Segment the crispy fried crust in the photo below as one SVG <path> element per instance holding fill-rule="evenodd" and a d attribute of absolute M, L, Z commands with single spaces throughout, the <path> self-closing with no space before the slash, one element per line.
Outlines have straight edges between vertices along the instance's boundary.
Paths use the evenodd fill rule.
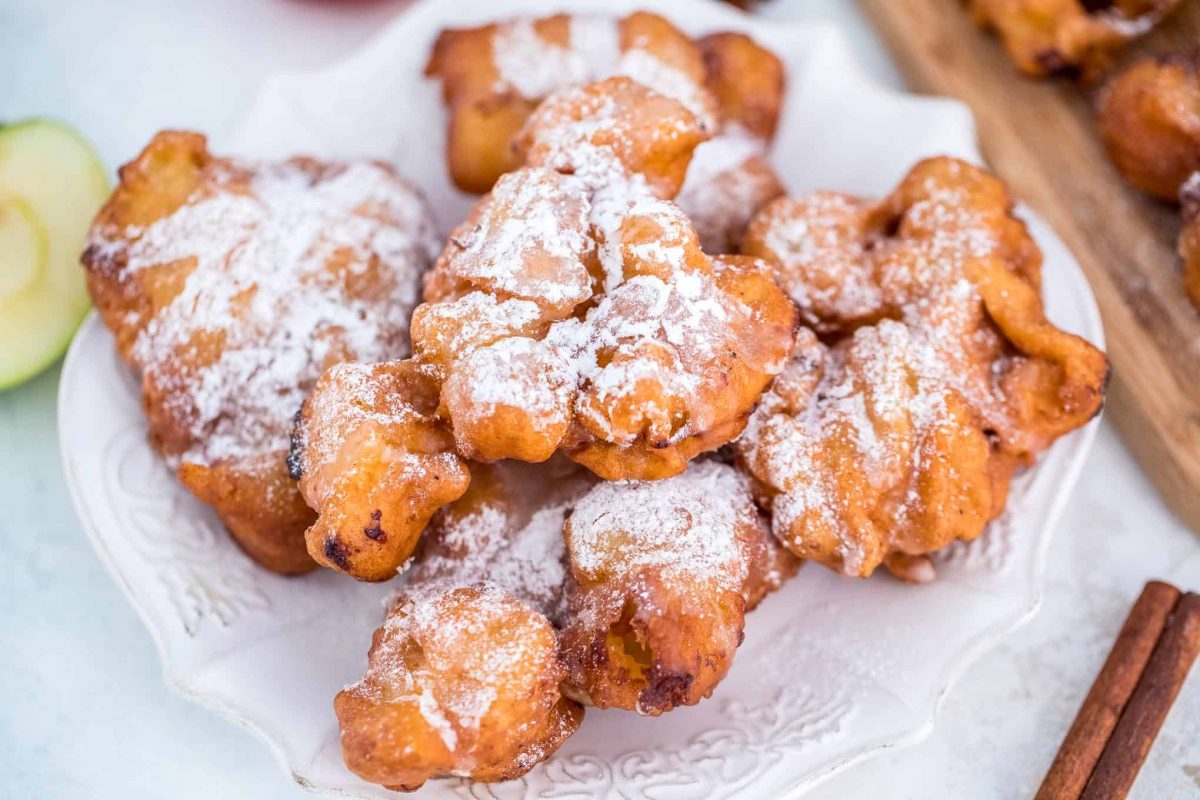
<path fill-rule="evenodd" d="M 201 134 L 168 131 L 157 134 L 137 159 L 121 168 L 119 185 L 94 222 L 83 258 L 92 299 L 115 336 L 119 355 L 140 372 L 151 441 L 194 495 L 214 507 L 242 549 L 266 568 L 283 573 L 305 572 L 315 567 L 302 545 L 303 531 L 313 520 L 284 466 L 292 417 L 324 366 L 348 359 L 401 355 L 408 351 L 407 324 L 421 273 L 428 263 L 433 228 L 420 196 L 385 165 L 365 162 L 341 164 L 303 158 L 264 163 L 214 157 Z"/>
<path fill-rule="evenodd" d="M 748 483 L 728 465 L 710 461 L 692 464 L 684 474 L 664 481 L 601 483 L 578 502 L 565 527 L 569 568 L 567 617 L 561 638 L 561 653 L 568 670 L 563 692 L 585 703 L 658 715 L 681 705 L 691 705 L 710 695 L 727 671 L 742 640 L 745 611 L 793 574 L 798 564 L 772 540 L 750 494 Z"/>
<path fill-rule="evenodd" d="M 636 12 L 619 20 L 561 14 L 539 19 L 525 18 L 473 28 L 443 30 L 436 42 L 426 68 L 426 74 L 442 80 L 443 97 L 449 109 L 447 160 L 453 182 L 466 192 L 486 193 L 500 176 L 517 168 L 523 162 L 513 147 L 514 138 L 538 104 L 556 90 L 618 75 L 628 76 L 679 99 L 703 117 L 714 114 L 713 100 L 704 89 L 705 69 L 701 54 L 692 41 L 662 17 L 645 12 Z"/>
<path fill-rule="evenodd" d="M 1189 58 L 1177 57 L 1141 60 L 1116 75 L 1098 96 L 1098 108 L 1100 131 L 1111 159 L 1127 180 L 1137 188 L 1168 201 L 1175 201 L 1184 182 L 1200 168 L 1200 51 Z"/>
<path fill-rule="evenodd" d="M 373 365 L 340 364 L 325 372 L 297 418 L 289 462 L 305 499 L 320 515 L 306 534 L 308 552 L 319 563 L 369 582 L 392 578 L 412 555 L 421 533 L 436 510 L 466 493 L 470 478 L 466 463 L 454 450 L 451 436 L 437 415 L 438 385 L 423 368 L 408 360 Z"/>
<path fill-rule="evenodd" d="M 758 488 L 773 511 L 773 531 L 793 553 L 849 575 L 865 576 L 893 555 L 924 555 L 956 539 L 975 539 L 993 513 L 995 489 L 989 469 L 989 446 L 964 397 L 957 391 L 930 378 L 916 354 L 919 344 L 905 325 L 889 320 L 863 328 L 831 350 L 811 336 L 803 336 L 789 367 L 766 398 L 744 444 L 738 445 L 746 470 L 765 479 Z"/>
<path fill-rule="evenodd" d="M 707 87 L 716 99 L 721 124 L 715 137 L 696 148 L 684 186 L 676 200 L 694 224 L 706 254 L 738 253 L 748 224 L 763 207 L 785 192 L 781 183 L 765 156 L 775 135 L 784 99 L 785 81 L 783 66 L 776 56 L 743 34 L 723 31 L 698 40 L 707 68 Z"/>
<path fill-rule="evenodd" d="M 785 76 L 782 61 L 745 34 L 717 32 L 693 42 L 658 16 L 639 11 L 622 20 L 562 15 L 539 19 L 519 19 L 472 29 L 446 30 L 438 37 L 426 73 L 441 78 L 444 98 L 450 109 L 447 146 L 451 175 L 461 189 L 481 193 L 491 188 L 500 175 L 527 163 L 531 143 L 518 135 L 523 123 L 551 91 L 622 74 L 684 104 L 716 139 L 698 152 L 680 204 L 694 221 L 706 253 L 735 253 L 748 221 L 762 206 L 782 193 L 782 186 L 762 155 L 775 135 L 784 96 Z M 656 141 L 653 155 L 660 163 L 633 166 L 656 185 L 660 197 L 673 197 L 678 190 L 695 142 L 680 141 L 674 150 Z M 562 125 L 525 125 L 525 131 L 557 132 Z M 612 51 L 605 56 L 605 36 L 612 38 Z M 627 165 L 639 160 L 635 154 L 628 154 Z M 545 155 L 532 161 L 547 164 Z M 505 70 L 516 73 L 503 80 Z"/>
<path fill-rule="evenodd" d="M 449 421 L 459 450 L 470 459 L 543 461 L 559 449 L 603 478 L 660 478 L 680 473 L 694 455 L 719 446 L 740 432 L 757 398 L 782 364 L 792 340 L 796 313 L 762 261 L 736 257 L 711 259 L 702 252 L 693 229 L 678 207 L 660 198 L 677 190 L 687 153 L 702 136 L 692 116 L 679 105 L 623 77 L 550 97 L 521 136 L 531 165 L 504 176 L 453 235 L 426 282 L 426 303 L 414 313 L 412 333 L 416 357 L 442 377 L 441 411 Z"/>
<path fill-rule="evenodd" d="M 784 194 L 784 187 L 762 152 L 762 144 L 736 135 L 718 137 L 702 144 L 696 150 L 684 185 L 676 200 L 695 226 L 703 251 L 712 254 L 736 253 L 742 245 L 748 226 L 758 213 L 772 201 Z"/>
<path fill-rule="evenodd" d="M 514 141 L 515 150 L 524 166 L 548 168 L 589 181 L 596 189 L 634 174 L 644 180 L 653 195 L 663 200 L 675 197 L 683 183 L 694 149 L 709 137 L 694 114 L 676 100 L 622 76 L 556 93 L 543 101 Z"/>
<path fill-rule="evenodd" d="M 284 454 L 276 452 L 263 457 L 256 462 L 242 461 L 235 467 L 222 464 L 210 466 L 187 462 L 180 464 L 177 473 L 179 479 L 197 498 L 219 510 L 223 522 L 242 549 L 259 564 L 281 574 L 302 574 L 317 568 L 305 545 L 304 533 L 317 517 L 304 501 L 289 474 Z"/>
<path fill-rule="evenodd" d="M 1118 0 L 1102 3 L 1091 3 L 1086 0 L 964 0 L 978 25 L 995 30 L 1011 60 L 1024 73 L 1037 77 L 1068 75 L 1091 80 L 1104 73 L 1127 42 L 1153 27 L 1178 5 L 1178 0 Z"/>
<path fill-rule="evenodd" d="M 733 32 L 718 32 L 696 40 L 706 69 L 706 86 L 715 99 L 723 127 L 735 125 L 752 136 L 768 142 L 774 138 L 784 98 L 786 77 L 783 65 L 779 58 L 744 34 Z"/>
<path fill-rule="evenodd" d="M 984 171 L 952 158 L 933 158 L 917 163 L 891 195 L 875 203 L 836 192 L 816 192 L 800 198 L 782 197 L 769 205 L 750 224 L 742 250 L 776 265 L 776 278 L 800 309 L 801 322 L 826 337 L 847 335 L 859 326 L 901 316 L 904 308 L 944 287 L 948 280 L 941 270 L 927 268 L 926 255 L 942 257 L 946 249 L 958 262 L 974 231 L 984 229 L 989 236 L 988 249 L 1037 290 L 1040 286 L 1041 254 L 1023 223 L 1011 214 L 1012 201 L 1004 185 Z"/>
<path fill-rule="evenodd" d="M 591 473 L 560 455 L 541 465 L 508 460 L 491 464 L 471 464 L 471 487 L 461 498 L 442 509 L 431 521 L 415 558 L 410 580 L 414 584 L 445 580 L 458 584 L 486 581 L 502 587 L 530 607 L 546 615 L 554 623 L 561 621 L 566 558 L 562 530 L 567 515 L 578 498 L 596 483 Z"/>
<path fill-rule="evenodd" d="M 560 695 L 561 667 L 557 659 L 557 636 L 545 618 L 494 584 L 451 586 L 436 584 L 404 589 L 393 603 L 384 625 L 375 632 L 364 679 L 340 692 L 334 701 L 346 766 L 365 780 L 399 790 L 413 791 L 431 777 L 462 775 L 483 783 L 516 779 L 553 753 L 579 727 L 584 709 Z"/>
<path fill-rule="evenodd" d="M 756 491 L 772 511 L 773 532 L 795 553 L 851 575 L 868 576 L 881 562 L 907 580 L 928 580 L 934 573 L 926 556 L 957 539 L 974 539 L 1004 506 L 1011 475 L 1059 437 L 1089 421 L 1100 410 L 1108 369 L 1106 357 L 1084 340 L 1055 328 L 1044 316 L 1039 293 L 1041 254 L 1021 223 L 1002 184 L 982 170 L 951 158 L 919 162 L 891 195 L 875 203 L 830 192 L 771 204 L 751 226 L 746 247 L 775 263 L 777 275 L 821 337 L 804 332 L 788 367 L 764 398 L 747 431 L 734 445 L 741 465 L 756 479 Z"/>

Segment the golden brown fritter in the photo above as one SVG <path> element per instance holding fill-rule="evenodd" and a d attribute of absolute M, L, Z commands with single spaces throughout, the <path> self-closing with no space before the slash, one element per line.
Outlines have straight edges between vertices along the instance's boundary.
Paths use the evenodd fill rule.
<path fill-rule="evenodd" d="M 364 581 L 386 581 L 406 565 L 433 513 L 466 493 L 470 478 L 466 462 L 455 452 L 451 435 L 437 415 L 438 384 L 424 368 L 409 360 L 370 365 L 342 364 L 332 367 L 322 376 L 297 417 L 289 464 L 305 499 L 320 515 L 306 533 L 308 552 L 318 562 Z"/>
<path fill-rule="evenodd" d="M 783 65 L 775 55 L 741 33 L 722 32 L 698 40 L 707 68 L 707 87 L 716 99 L 720 124 L 717 135 L 696 147 L 683 188 L 675 200 L 693 222 L 706 254 L 737 253 L 749 223 L 762 208 L 785 191 L 765 156 L 775 135 L 784 98 L 785 80 Z"/>
<path fill-rule="evenodd" d="M 1137 188 L 1167 201 L 1175 202 L 1184 181 L 1200 169 L 1200 51 L 1190 57 L 1180 56 L 1139 61 L 1115 76 L 1100 94 L 1098 104 L 1100 132 L 1111 159 L 1126 179 Z"/>
<path fill-rule="evenodd" d="M 756 215 L 772 201 L 784 194 L 784 187 L 764 155 L 764 143 L 737 133 L 729 133 L 713 138 L 697 147 L 683 187 L 675 200 L 695 226 L 703 251 L 712 254 L 736 253 L 740 248 L 749 225 Z"/>
<path fill-rule="evenodd" d="M 591 473 L 560 455 L 540 465 L 507 460 L 491 464 L 471 464 L 471 488 L 459 499 L 443 509 L 434 517 L 422 539 L 410 576 L 411 582 L 449 581 L 460 585 L 486 580 L 512 593 L 518 599 L 555 622 L 561 619 L 565 567 L 564 522 L 574 502 L 596 482 Z"/>
<path fill-rule="evenodd" d="M 661 481 L 627 481 L 599 484 L 578 501 L 565 526 L 569 570 L 567 615 L 561 638 L 562 656 L 568 670 L 564 693 L 582 702 L 602 708 L 621 708 L 652 716 L 708 697 L 727 672 L 743 636 L 744 612 L 793 574 L 799 563 L 782 553 L 753 502 L 748 482 L 731 467 L 713 460 L 694 463 L 681 475 Z"/>
<path fill-rule="evenodd" d="M 706 253 L 734 253 L 747 223 L 757 210 L 783 191 L 764 155 L 777 127 L 785 89 L 784 67 L 776 56 L 742 33 L 719 32 L 693 42 L 661 18 L 641 11 L 621 19 L 561 15 L 540 19 L 524 18 L 477 28 L 443 31 L 426 70 L 442 79 L 445 99 L 450 109 L 448 156 L 454 181 L 464 190 L 482 192 L 492 187 L 499 176 L 526 163 L 525 150 L 516 133 L 542 100 L 557 90 L 613 76 L 625 76 L 683 104 L 715 140 L 697 151 L 687 189 L 678 200 L 696 226 Z M 695 142 L 681 149 L 684 158 L 671 161 L 672 152 L 655 142 L 655 153 L 676 167 L 669 192 L 658 191 L 660 197 L 673 197 Z M 636 169 L 654 183 L 656 171 L 642 166 Z M 556 133 L 558 124 L 533 127 Z"/>
<path fill-rule="evenodd" d="M 900 316 L 902 311 L 962 277 L 956 267 L 969 257 L 979 257 L 971 248 L 995 255 L 1036 289 L 1040 286 L 1041 254 L 1023 223 L 1011 214 L 1012 202 L 1004 185 L 988 173 L 954 158 L 933 158 L 918 163 L 890 196 L 875 202 L 836 192 L 816 192 L 800 198 L 781 198 L 768 206 L 751 224 L 742 251 L 775 263 L 777 279 L 799 308 L 802 322 L 824 336 L 842 335 L 883 318 Z M 981 229 L 987 234 L 986 240 L 976 233 Z"/>
<path fill-rule="evenodd" d="M 932 578 L 932 565 L 923 557 L 956 539 L 973 539 L 1004 506 L 1010 476 L 1062 435 L 1086 423 L 1101 407 L 1108 366 L 1104 355 L 1082 339 L 1059 330 L 1045 319 L 1039 294 L 1041 255 L 1022 223 L 1012 215 L 1012 203 L 1002 184 L 985 171 L 954 159 L 940 158 L 919 162 L 891 195 L 875 203 L 831 192 L 774 203 L 752 225 L 747 248 L 774 261 L 778 276 L 810 323 L 830 344 L 804 333 L 788 367 L 768 392 L 735 450 L 772 514 L 772 530 L 794 552 L 851 575 L 867 576 L 882 562 L 911 581 Z"/>
<path fill-rule="evenodd" d="M 421 197 L 388 166 L 372 162 L 340 164 L 301 158 L 265 164 L 213 156 L 201 134 L 163 131 L 121 172 L 119 185 L 94 222 L 83 259 L 93 300 L 116 339 L 120 357 L 140 372 L 151 441 L 194 495 L 214 506 L 238 543 L 264 567 L 289 574 L 314 568 L 303 547 L 303 532 L 313 519 L 287 475 L 285 463 L 292 418 L 324 367 L 346 360 L 380 360 L 408 353 L 408 319 L 433 243 L 432 225 Z"/>
<path fill-rule="evenodd" d="M 559 449 L 603 478 L 660 478 L 680 473 L 695 454 L 721 446 L 739 433 L 758 396 L 783 363 L 792 341 L 795 312 L 761 260 L 734 257 L 711 259 L 702 253 L 694 231 L 678 207 L 660 198 L 671 190 L 681 142 L 698 140 L 683 108 L 622 77 L 552 97 L 531 121 L 533 127 L 582 118 L 598 97 L 610 98 L 576 136 L 574 125 L 522 134 L 533 165 L 505 175 L 453 235 L 426 282 L 426 303 L 414 312 L 412 333 L 416 358 L 435 367 L 442 380 L 441 411 L 450 422 L 459 451 L 471 459 L 543 461 Z"/>
<path fill-rule="evenodd" d="M 434 583 L 401 589 L 382 627 L 375 632 L 365 677 L 339 693 L 333 704 L 340 724 L 343 755 L 349 769 L 365 780 L 399 790 L 415 790 L 431 777 L 457 775 L 484 782 L 516 779 L 553 753 L 579 727 L 584 709 L 559 693 L 563 670 L 557 658 L 557 636 L 546 618 L 497 586 L 485 583 L 463 586 Z"/>
<path fill-rule="evenodd" d="M 679 102 L 630 79 L 619 77 L 556 92 L 540 105 L 514 140 L 514 147 L 525 167 L 544 167 L 578 179 L 594 191 L 606 188 L 611 184 L 635 183 L 637 189 L 660 199 L 670 199 L 678 195 L 695 148 L 708 137 L 696 116 Z"/>
<path fill-rule="evenodd" d="M 447 140 L 447 160 L 454 183 L 466 192 L 486 193 L 503 173 L 516 169 L 522 162 L 511 143 L 539 102 L 557 90 L 617 76 L 626 76 L 680 102 L 706 122 L 714 118 L 714 101 L 705 89 L 705 67 L 698 47 L 664 18 L 645 12 L 636 12 L 623 18 L 561 14 L 544 18 L 521 18 L 480 27 L 444 30 L 437 40 L 425 72 L 440 79 L 449 113 Z"/>
<path fill-rule="evenodd" d="M 241 548 L 260 565 L 283 574 L 303 574 L 318 566 L 308 554 L 304 536 L 306 530 L 315 520 L 315 514 L 304 501 L 286 467 L 286 453 L 273 451 L 256 458 L 243 458 L 234 463 L 218 463 L 210 465 L 186 461 L 179 464 L 176 476 L 198 499 L 218 510 L 221 520 Z"/>
<path fill-rule="evenodd" d="M 1092 80 L 1105 72 L 1126 43 L 1151 29 L 1178 5 L 1178 0 L 1108 0 L 1101 2 L 1086 0 L 964 0 L 978 25 L 996 31 L 1011 60 L 1025 74 L 1037 77 L 1067 75 Z"/>
<path fill-rule="evenodd" d="M 745 34 L 734 32 L 717 32 L 696 41 L 705 65 L 705 84 L 715 100 L 722 129 L 736 127 L 752 137 L 769 143 L 774 138 L 782 108 L 786 85 L 786 77 L 783 64 L 778 57 Z"/>
<path fill-rule="evenodd" d="M 761 490 L 772 511 L 774 532 L 798 556 L 812 559 L 848 575 L 865 576 L 894 554 L 917 556 L 938 550 L 956 539 L 975 539 L 994 512 L 998 488 L 989 469 L 990 446 L 962 393 L 939 379 L 926 363 L 925 344 L 903 323 L 888 320 L 862 328 L 830 349 L 805 330 L 790 365 L 766 397 L 738 450 L 749 473 L 762 477 Z"/>

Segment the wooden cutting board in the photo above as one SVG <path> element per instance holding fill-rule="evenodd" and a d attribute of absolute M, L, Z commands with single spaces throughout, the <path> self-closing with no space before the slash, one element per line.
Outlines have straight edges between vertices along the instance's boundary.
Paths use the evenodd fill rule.
<path fill-rule="evenodd" d="M 1037 81 L 1019 75 L 993 36 L 975 27 L 958 0 L 861 0 L 914 90 L 959 98 L 974 110 L 985 158 L 1014 191 L 1052 225 L 1077 258 L 1093 286 L 1104 320 L 1113 374 L 1106 408 L 1128 445 L 1169 504 L 1190 528 L 1200 533 L 1200 315 L 1185 298 L 1175 243 L 1180 227 L 1177 210 L 1145 196 L 1126 185 L 1108 161 L 1098 137 L 1093 110 L 1093 92 L 1067 81 Z M 1140 54 L 1183 50 L 1200 42 L 1200 3 L 1184 0 L 1183 7 L 1126 53 L 1123 63 Z"/>

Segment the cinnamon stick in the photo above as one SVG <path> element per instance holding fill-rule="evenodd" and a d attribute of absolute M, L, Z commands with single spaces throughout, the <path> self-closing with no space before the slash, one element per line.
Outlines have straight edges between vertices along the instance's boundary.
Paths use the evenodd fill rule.
<path fill-rule="evenodd" d="M 1200 594 L 1188 593 L 1180 599 L 1090 779 L 1082 796 L 1084 800 L 1107 800 L 1126 797 L 1172 705 L 1200 651 Z"/>
<path fill-rule="evenodd" d="M 1140 679 L 1181 593 L 1174 586 L 1158 581 L 1149 581 L 1127 617 L 1105 662 L 1086 697 L 1053 762 L 1036 796 L 1036 800 L 1075 800 L 1080 797 Z"/>

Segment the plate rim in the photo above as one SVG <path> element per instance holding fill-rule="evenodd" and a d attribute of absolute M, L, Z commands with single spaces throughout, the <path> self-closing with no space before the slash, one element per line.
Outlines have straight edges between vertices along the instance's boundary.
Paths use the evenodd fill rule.
<path fill-rule="evenodd" d="M 63 362 L 56 401 L 58 448 L 72 509 L 104 567 L 134 609 L 154 644 L 165 685 L 179 696 L 232 722 L 264 743 L 274 759 L 297 785 L 311 792 L 337 797 L 359 797 L 338 787 L 318 786 L 300 773 L 282 741 L 272 736 L 259 722 L 216 695 L 190 686 L 187 674 L 176 664 L 167 644 L 168 635 L 130 585 L 93 517 L 84 513 L 87 508 L 63 431 L 80 371 L 79 363 L 87 341 L 105 329 L 97 311 L 93 308 L 77 329 Z M 1032 592 L 1019 613 L 980 632 L 971 643 L 952 656 L 936 678 L 938 689 L 922 715 L 921 723 L 906 734 L 890 742 L 868 746 L 834 764 L 799 778 L 784 790 L 782 797 L 793 800 L 837 774 L 889 751 L 897 751 L 917 744 L 931 735 L 946 698 L 965 672 L 986 652 L 1033 617 L 1044 600 L 1049 546 L 1066 505 L 1077 485 L 1100 425 L 1102 412 L 1073 434 L 1075 454 L 1066 464 L 1050 505 L 1039 524 L 1028 570 Z M 687 5 L 701 6 L 751 29 L 763 25 L 804 33 L 837 49 L 862 87 L 892 98 L 937 105 L 961 115 L 971 139 L 971 156 L 978 163 L 987 164 L 979 150 L 975 117 L 967 105 L 950 97 L 921 95 L 883 85 L 865 71 L 851 49 L 846 33 L 831 21 L 763 20 L 732 8 L 700 0 L 674 0 L 683 14 Z M 341 57 L 314 69 L 278 71 L 267 75 L 244 108 L 234 129 L 234 138 L 260 102 L 282 82 L 337 70 L 386 39 L 391 29 L 416 12 L 431 13 L 440 0 L 418 0 L 398 11 L 373 35 Z M 1017 212 L 1040 233 L 1035 238 L 1049 237 L 1068 258 L 1070 267 L 1087 293 L 1077 298 L 1081 317 L 1088 329 L 1080 334 L 1099 347 L 1105 347 L 1105 332 L 1094 294 L 1071 251 L 1048 224 L 1030 208 L 1020 203 Z"/>

